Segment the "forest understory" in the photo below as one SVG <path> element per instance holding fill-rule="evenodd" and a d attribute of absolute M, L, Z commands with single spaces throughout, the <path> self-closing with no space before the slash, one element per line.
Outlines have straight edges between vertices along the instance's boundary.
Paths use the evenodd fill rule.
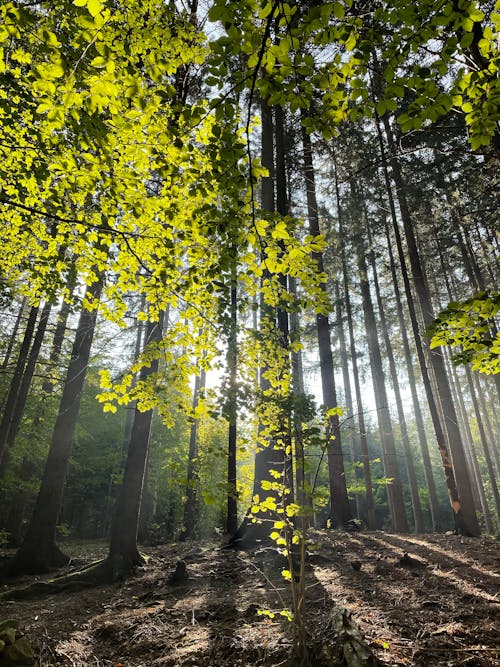
<path fill-rule="evenodd" d="M 225 549 L 221 540 L 145 547 L 149 562 L 123 583 L 48 596 L 34 600 L 2 601 L 0 619 L 17 618 L 36 653 L 36 667 L 63 666 L 163 667 L 290 666 L 291 623 L 279 615 L 278 592 L 286 602 L 287 587 L 272 552 L 261 548 L 246 553 Z M 312 666 L 340 665 L 332 620 L 336 608 L 345 607 L 359 627 L 365 642 L 382 665 L 399 666 L 493 667 L 500 664 L 499 624 L 500 582 L 498 541 L 490 537 L 475 538 L 438 534 L 414 535 L 391 534 L 380 531 L 352 533 L 313 530 L 308 557 L 307 588 L 307 624 L 310 636 Z M 106 554 L 105 543 L 65 543 L 65 550 L 74 557 L 69 569 L 76 569 Z M 187 565 L 187 579 L 176 583 L 168 582 L 181 558 Z M 1 591 L 30 584 L 38 578 L 24 577 L 4 583 Z M 257 614 L 259 610 L 276 611 L 275 619 Z"/>

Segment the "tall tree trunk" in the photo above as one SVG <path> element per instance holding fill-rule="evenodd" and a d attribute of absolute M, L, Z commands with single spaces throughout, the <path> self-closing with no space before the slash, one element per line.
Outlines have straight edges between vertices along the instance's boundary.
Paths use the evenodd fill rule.
<path fill-rule="evenodd" d="M 471 431 L 462 391 L 456 368 L 449 363 L 451 372 L 450 376 L 452 389 L 455 388 L 455 394 L 459 411 L 460 423 L 464 433 L 464 442 L 468 451 L 470 462 L 470 467 L 472 472 L 473 492 L 475 499 L 476 507 L 480 507 L 482 511 L 487 532 L 493 534 L 493 524 L 490 511 L 487 500 L 483 480 Z"/>
<path fill-rule="evenodd" d="M 69 560 L 56 545 L 56 529 L 68 465 L 73 443 L 73 439 L 84 385 L 97 316 L 97 309 L 89 310 L 82 308 L 73 345 L 71 357 L 64 386 L 40 489 L 26 535 L 12 562 L 12 571 L 33 573 L 46 571 L 65 563 Z M 103 286 L 102 278 L 86 288 L 86 299 L 94 303 L 99 301 Z"/>
<path fill-rule="evenodd" d="M 360 286 L 373 385 L 386 476 L 390 479 L 387 489 L 393 529 L 397 532 L 408 532 L 409 528 L 404 505 L 404 501 L 394 438 L 385 383 L 385 378 L 372 300 L 368 278 L 368 270 L 365 257 L 364 241 L 359 231 L 357 230 L 355 240 Z M 351 191 L 355 208 L 359 199 L 355 184 L 351 179 Z"/>
<path fill-rule="evenodd" d="M 31 495 L 27 488 L 28 483 L 31 479 L 35 471 L 35 466 L 30 454 L 26 453 L 23 457 L 19 473 L 20 483 L 11 502 L 4 529 L 9 533 L 9 546 L 18 547 L 22 541 L 22 525 L 25 514 L 26 505 Z M 50 377 L 44 379 L 42 386 L 42 399 L 32 422 L 31 429 L 33 436 L 38 432 L 45 410 L 45 400 L 54 392 L 55 382 L 54 369 L 59 363 L 63 343 L 70 310 L 68 301 L 63 301 L 57 319 L 49 357 L 50 371 Z M 71 281 L 71 292 L 74 287 L 74 281 Z"/>
<path fill-rule="evenodd" d="M 496 474 L 500 476 L 500 458 L 498 450 L 495 446 L 495 435 L 488 411 L 488 407 L 486 403 L 485 398 L 478 374 L 474 373 L 471 373 L 475 387 L 487 438 L 491 448 L 491 454 L 496 470 Z M 491 404 L 495 407 L 495 401 Z"/>
<path fill-rule="evenodd" d="M 275 172 L 276 178 L 276 210 L 280 215 L 285 216 L 289 214 L 285 136 L 284 119 L 284 112 L 282 106 L 275 106 L 275 142 L 276 154 L 275 158 L 276 166 Z M 292 447 L 292 420 L 291 409 L 282 412 L 281 436 L 283 444 L 285 460 L 284 481 L 288 494 L 282 499 L 285 503 L 294 502 L 294 483 Z M 287 370 L 291 372 L 290 330 L 287 298 L 289 293 L 287 275 L 280 275 L 279 280 L 283 295 L 283 302 L 278 306 L 276 316 L 280 338 L 280 343 L 285 353 L 284 357 L 286 360 Z M 280 242 L 282 251 L 285 252 L 284 243 Z M 290 396 L 293 387 L 290 387 Z"/>
<path fill-rule="evenodd" d="M 2 454 L 0 457 L 0 480 L 4 477 L 10 461 L 10 452 L 13 446 L 20 427 L 22 418 L 24 413 L 36 366 L 45 334 L 51 310 L 51 303 L 47 301 L 44 305 L 42 309 L 37 328 L 29 353 L 17 394 L 15 404 L 13 408 Z"/>
<path fill-rule="evenodd" d="M 130 440 L 134 418 L 136 410 L 136 401 L 126 406 L 122 454 L 122 464 L 124 465 L 126 459 L 127 451 Z M 136 322 L 136 332 L 133 361 L 138 359 L 143 348 L 143 338 L 145 326 L 143 322 L 137 319 Z M 143 310 L 145 306 L 145 299 L 143 295 L 141 301 L 140 310 Z"/>
<path fill-rule="evenodd" d="M 332 414 L 328 419 L 330 437 L 327 446 L 327 452 L 329 471 L 330 493 L 330 513 L 334 526 L 346 528 L 352 517 L 347 491 L 346 480 L 343 458 L 339 418 L 338 414 Z M 316 322 L 322 389 L 323 403 L 328 410 L 338 407 L 335 382 L 331 342 L 330 322 L 327 315 L 319 313 L 316 317 Z M 309 229 L 309 233 L 313 236 L 320 236 L 320 231 L 314 169 L 310 137 L 303 127 L 302 135 Z M 322 252 L 314 252 L 313 257 L 321 274 L 325 271 Z M 320 287 L 323 292 L 327 292 L 327 283 L 322 283 Z"/>
<path fill-rule="evenodd" d="M 133 421 L 122 483 L 118 495 L 114 510 L 110 532 L 110 545 L 108 558 L 114 578 L 117 578 L 144 561 L 138 550 L 137 543 L 138 526 L 144 479 L 148 455 L 153 410 L 139 411 L 136 407 Z M 149 322 L 147 326 L 144 344 L 144 349 L 151 343 L 161 342 L 164 313 L 160 313 L 159 322 Z M 159 365 L 159 358 L 153 358 L 149 366 L 142 367 L 140 372 L 139 381 L 143 382 L 158 371 Z"/>
<path fill-rule="evenodd" d="M 339 235 L 344 293 L 344 299 L 349 336 L 349 343 L 352 362 L 354 386 L 355 390 L 362 462 L 365 483 L 367 524 L 368 530 L 375 530 L 377 526 L 373 489 L 371 475 L 366 426 L 364 416 L 364 410 L 357 361 L 356 341 L 353 322 L 349 283 L 349 275 L 347 263 L 343 213 L 341 205 L 337 168 L 334 159 L 334 168 L 336 201 L 339 224 Z"/>
<path fill-rule="evenodd" d="M 12 351 L 17 339 L 17 334 L 24 316 L 24 312 L 26 304 L 26 298 L 24 297 L 21 302 L 19 309 L 18 314 L 16 318 L 13 330 L 9 338 L 9 340 L 2 364 L 0 368 L 4 370 L 8 367 L 12 353 Z"/>
<path fill-rule="evenodd" d="M 295 472 L 295 481 L 297 500 L 298 504 L 305 509 L 306 514 L 313 515 L 313 505 L 310 491 L 307 484 L 307 470 L 305 454 L 303 430 L 303 422 L 305 402 L 306 397 L 304 383 L 302 353 L 300 349 L 294 351 L 292 347 L 291 359 L 292 363 L 292 385 L 294 400 L 293 428 L 294 432 L 296 465 Z M 293 310 L 290 314 L 290 337 L 292 343 L 300 342 L 300 325 L 298 313 Z M 295 298 L 297 296 L 296 279 L 290 276 L 289 283 L 290 294 Z"/>
<path fill-rule="evenodd" d="M 3 414 L 0 424 L 0 457 L 2 457 L 6 447 L 11 423 L 14 415 L 16 403 L 19 391 L 28 357 L 31 344 L 35 330 L 35 326 L 39 311 L 39 307 L 31 307 L 27 321 L 22 343 L 21 344 L 13 376 L 10 383 Z"/>
<path fill-rule="evenodd" d="M 230 536 L 236 532 L 238 525 L 237 469 L 237 372 L 238 356 L 237 323 L 238 316 L 236 268 L 236 248 L 234 247 L 234 258 L 231 270 L 230 298 L 229 327 L 227 358 L 227 363 L 229 378 L 227 405 L 228 433 L 227 487 L 227 504 L 226 531 Z"/>
<path fill-rule="evenodd" d="M 274 127 L 272 109 L 262 100 L 261 105 L 262 128 L 261 139 L 261 163 L 268 171 L 268 176 L 263 177 L 261 181 L 261 203 L 263 211 L 271 213 L 275 211 L 275 179 L 274 156 Z M 262 497 L 262 482 L 268 479 L 270 469 L 282 472 L 284 479 L 285 471 L 285 460 L 283 448 L 275 447 L 272 442 L 257 445 L 254 463 L 254 479 L 252 496 Z M 266 520 L 268 515 L 261 513 L 253 514 L 249 510 L 237 530 L 229 541 L 229 545 L 244 549 L 253 547 L 256 543 L 270 540 L 269 526 Z M 262 293 L 259 306 L 261 327 L 266 323 L 276 323 L 276 313 L 265 303 Z M 259 387 L 262 394 L 270 389 L 270 385 L 265 376 L 265 360 L 262 360 L 262 367 L 259 374 Z M 270 275 L 265 266 L 264 256 L 262 282 L 270 280 Z M 258 441 L 263 426 L 259 425 Z M 267 495 L 272 495 L 273 491 L 267 491 Z"/>
<path fill-rule="evenodd" d="M 349 371 L 348 358 L 343 321 L 343 316 L 339 282 L 335 279 L 335 298 L 337 306 L 337 325 L 339 341 L 340 355 L 342 370 L 346 410 L 349 418 L 354 418 L 354 412 Z M 359 454 L 354 427 L 350 431 L 351 453 L 351 457 L 354 468 L 354 475 L 357 484 L 361 482 L 363 478 L 363 473 L 357 464 L 359 460 Z M 361 519 L 362 513 L 362 499 L 360 493 L 355 493 L 356 513 L 356 518 Z"/>
<path fill-rule="evenodd" d="M 371 247 L 369 256 L 371 265 L 377 302 L 382 333 L 385 345 L 397 410 L 399 423 L 401 432 L 401 437 L 406 463 L 414 520 L 415 532 L 419 533 L 423 532 L 423 522 L 422 511 L 420 502 L 418 485 L 413 457 L 401 395 L 394 354 L 388 328 L 384 305 L 381 293 L 374 250 L 370 230 L 368 225 L 368 233 L 369 243 Z"/>
<path fill-rule="evenodd" d="M 423 381 L 446 480 L 456 528 L 461 534 L 478 535 L 480 531 L 475 512 L 460 435 L 450 422 L 451 417 L 448 411 L 447 428 L 452 454 L 456 452 L 457 460 L 452 463 L 427 368 L 412 291 L 408 275 L 405 254 L 397 221 L 393 218 L 393 226 L 412 328 Z M 418 285 L 417 294 L 420 303 L 429 317 L 429 310 L 423 306 L 429 301 L 412 227 L 412 222 L 403 189 L 403 182 L 398 162 L 394 154 L 395 148 L 391 129 L 385 117 L 384 124 L 391 154 L 390 162 L 397 191 L 401 214 L 407 238 L 414 281 Z M 443 362 L 442 356 L 432 355 L 435 376 L 440 376 L 439 381 L 443 386 L 446 408 L 452 405 L 451 397 Z M 385 162 L 385 150 L 378 119 L 376 124 L 382 157 Z M 452 435 L 458 437 L 458 442 L 454 441 Z"/>
<path fill-rule="evenodd" d="M 198 471 L 199 466 L 198 459 L 198 441 L 199 419 L 194 417 L 191 422 L 188 452 L 188 463 L 186 493 L 186 501 L 184 507 L 183 530 L 179 539 L 184 542 L 187 539 L 193 539 L 196 535 L 196 531 L 198 502 L 197 487 L 199 478 Z M 206 372 L 202 367 L 199 374 L 195 378 L 192 407 L 194 412 L 198 406 L 201 392 L 205 390 Z"/>
<path fill-rule="evenodd" d="M 387 220 L 384 220 L 384 225 L 389 257 L 393 288 L 395 294 L 396 310 L 403 347 L 406 367 L 414 411 L 415 419 L 424 468 L 424 472 L 428 491 L 431 517 L 431 527 L 433 532 L 439 531 L 439 506 L 427 439 L 418 395 L 411 351 L 405 321 L 402 302 L 391 239 Z M 396 223 L 394 204 L 391 190 L 387 190 L 389 198 L 391 211 Z M 384 170 L 387 176 L 387 169 L 384 162 Z"/>
<path fill-rule="evenodd" d="M 485 458 L 489 478 L 496 510 L 498 523 L 500 520 L 500 496 L 489 445 L 484 426 L 478 399 L 470 369 L 467 365 L 465 368 L 469 388 L 469 392 L 471 397 L 480 435 L 480 439 Z"/>

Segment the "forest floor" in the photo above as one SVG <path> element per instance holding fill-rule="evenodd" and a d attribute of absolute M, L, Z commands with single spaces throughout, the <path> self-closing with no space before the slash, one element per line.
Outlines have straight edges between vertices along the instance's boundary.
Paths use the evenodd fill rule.
<path fill-rule="evenodd" d="M 0 602 L 0 619 L 18 618 L 37 653 L 36 667 L 118 667 L 206 667 L 289 666 L 291 623 L 277 613 L 274 619 L 257 614 L 258 609 L 281 610 L 279 595 L 287 599 L 287 588 L 278 568 L 267 566 L 262 550 L 252 554 L 222 549 L 219 541 L 158 546 L 144 549 L 149 556 L 148 564 L 125 582 L 72 593 L 66 592 L 30 601 Z M 313 531 L 308 580 L 308 624 L 317 646 L 331 640 L 330 612 L 336 604 L 345 607 L 359 626 L 365 641 L 384 666 L 404 666 L 490 667 L 500 665 L 500 543 L 491 538 L 476 539 L 440 534 L 411 536 L 374 532 L 343 533 L 331 531 Z M 106 554 L 105 544 L 65 544 L 78 566 Z M 167 582 L 179 558 L 187 563 L 188 580 L 176 585 Z M 34 582 L 31 576 L 8 583 L 19 586 Z M 326 663 L 316 660 L 313 667 Z"/>

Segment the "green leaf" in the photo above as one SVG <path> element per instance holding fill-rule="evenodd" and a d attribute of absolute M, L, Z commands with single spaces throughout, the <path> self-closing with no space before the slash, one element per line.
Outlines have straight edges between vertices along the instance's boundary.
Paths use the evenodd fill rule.
<path fill-rule="evenodd" d="M 90 14 L 94 17 L 98 15 L 101 11 L 102 7 L 102 2 L 99 0 L 87 0 L 87 7 Z"/>

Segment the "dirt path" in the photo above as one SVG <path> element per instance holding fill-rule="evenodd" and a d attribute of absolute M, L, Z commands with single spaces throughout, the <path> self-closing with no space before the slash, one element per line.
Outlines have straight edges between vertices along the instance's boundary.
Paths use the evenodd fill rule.
<path fill-rule="evenodd" d="M 278 567 L 268 567 L 258 552 L 251 561 L 248 554 L 222 550 L 217 543 L 158 546 L 149 550 L 149 564 L 137 572 L 137 576 L 120 585 L 54 596 L 30 602 L 1 602 L 0 618 L 20 618 L 38 654 L 37 667 L 75 666 L 174 667 L 273 666 L 286 665 L 290 644 L 289 622 L 278 614 L 288 593 Z M 500 664 L 500 607 L 499 543 L 490 538 L 470 539 L 452 535 L 400 536 L 381 532 L 348 534 L 317 530 L 313 536 L 308 578 L 309 622 L 312 630 L 319 638 L 335 602 L 349 609 L 375 654 L 388 666 L 492 667 Z M 187 563 L 188 579 L 175 585 L 167 582 L 179 558 Z M 277 615 L 273 620 L 257 614 L 260 609 L 272 609 Z M 93 546 L 89 558 L 100 555 Z"/>

